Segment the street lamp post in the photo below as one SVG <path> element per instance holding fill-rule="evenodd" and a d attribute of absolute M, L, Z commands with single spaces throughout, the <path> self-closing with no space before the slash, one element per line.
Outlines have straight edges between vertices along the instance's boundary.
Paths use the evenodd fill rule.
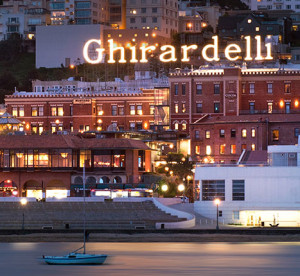
<path fill-rule="evenodd" d="M 25 207 L 27 203 L 27 199 L 26 198 L 22 198 L 20 201 L 21 204 L 23 208 L 21 209 L 23 210 L 22 217 L 22 230 L 26 229 L 25 228 L 25 218 L 24 207 Z"/>
<path fill-rule="evenodd" d="M 216 200 L 214 201 L 217 207 L 217 221 L 216 230 L 219 230 L 219 223 L 218 222 L 219 212 L 218 208 L 220 203 L 220 200 L 217 198 L 218 199 L 214 199 Z"/>

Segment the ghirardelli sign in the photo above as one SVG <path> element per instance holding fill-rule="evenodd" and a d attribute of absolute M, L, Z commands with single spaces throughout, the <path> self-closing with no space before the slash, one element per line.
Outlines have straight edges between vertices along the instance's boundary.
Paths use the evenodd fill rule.
<path fill-rule="evenodd" d="M 176 48 L 172 45 L 163 45 L 159 47 L 152 45 L 142 45 L 141 47 L 133 46 L 128 47 L 130 55 L 128 59 L 125 58 L 125 47 L 121 46 L 117 46 L 113 39 L 108 40 L 108 49 L 101 48 L 101 40 L 91 39 L 85 43 L 83 50 L 83 56 L 87 63 L 96 64 L 104 62 L 103 58 L 104 54 L 108 56 L 107 63 L 116 63 L 114 62 L 124 63 L 128 62 L 133 63 L 148 63 L 148 58 L 152 52 L 159 51 L 159 60 L 166 63 L 171 62 L 175 62 L 179 60 L 182 62 L 190 62 L 189 54 L 193 51 L 198 50 L 199 46 L 195 44 L 189 45 L 181 45 L 181 55 L 177 57 Z M 245 36 L 244 39 L 246 44 L 245 55 L 243 58 L 241 57 L 242 49 L 238 44 L 233 43 L 226 46 L 224 50 L 225 58 L 230 61 L 235 61 L 241 59 L 245 61 L 254 61 L 271 60 L 273 59 L 271 51 L 271 43 L 265 43 L 266 52 L 263 56 L 262 47 L 261 36 L 258 35 L 254 37 L 256 41 L 256 56 L 252 57 L 252 51 L 251 47 L 253 38 L 249 36 Z M 220 60 L 219 55 L 219 45 L 218 36 L 212 36 L 213 42 L 204 46 L 201 51 L 201 55 L 203 59 L 209 62 L 216 62 Z M 93 60 L 89 55 L 89 47 L 93 44 L 100 46 L 95 49 L 97 53 L 97 57 Z M 118 60 L 115 59 L 116 54 L 118 51 Z"/>

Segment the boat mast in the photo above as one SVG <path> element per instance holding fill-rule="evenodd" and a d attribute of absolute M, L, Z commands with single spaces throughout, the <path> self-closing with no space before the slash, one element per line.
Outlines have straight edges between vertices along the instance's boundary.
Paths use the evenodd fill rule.
<path fill-rule="evenodd" d="M 85 171 L 85 161 L 84 159 L 83 170 L 83 188 L 84 204 L 83 208 L 84 210 L 84 220 L 83 231 L 84 239 L 83 250 L 83 254 L 87 253 L 86 252 L 86 244 L 85 246 L 86 242 L 86 217 L 85 200 L 85 194 L 86 194 L 85 190 L 86 186 Z"/>

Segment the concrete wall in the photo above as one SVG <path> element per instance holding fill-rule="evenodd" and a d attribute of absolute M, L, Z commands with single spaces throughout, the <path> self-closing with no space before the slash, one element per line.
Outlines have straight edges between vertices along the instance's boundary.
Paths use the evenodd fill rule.
<path fill-rule="evenodd" d="M 92 25 L 79 25 L 37 26 L 36 31 L 36 67 L 38 68 L 42 67 L 51 68 L 61 67 L 62 63 L 64 67 L 69 65 L 65 63 L 67 57 L 72 65 L 79 57 L 82 64 L 84 62 L 83 53 L 83 48 L 86 41 L 90 39 L 101 39 L 104 26 L 102 25 L 94 24 Z"/>
<path fill-rule="evenodd" d="M 212 219 L 216 219 L 216 206 L 213 201 L 202 201 L 202 180 L 225 180 L 225 201 L 220 201 L 219 210 L 223 212 L 220 219 L 224 219 L 226 223 L 238 223 L 247 224 L 247 217 L 240 215 L 240 219 L 234 220 L 233 212 L 242 211 L 261 211 L 272 210 L 274 213 L 285 210 L 294 211 L 300 210 L 300 172 L 299 167 L 263 167 L 196 167 L 195 180 L 200 180 L 200 201 L 195 201 L 195 212 Z M 245 180 L 245 201 L 232 201 L 232 180 Z M 294 224 L 298 219 L 296 215 L 293 219 L 289 218 Z"/>

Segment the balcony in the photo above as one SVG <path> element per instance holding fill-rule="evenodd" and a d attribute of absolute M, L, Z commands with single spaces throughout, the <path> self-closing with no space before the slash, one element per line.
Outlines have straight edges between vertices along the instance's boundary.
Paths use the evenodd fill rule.
<path fill-rule="evenodd" d="M 6 24 L 8 26 L 19 26 L 20 25 L 19 21 L 7 21 Z"/>

